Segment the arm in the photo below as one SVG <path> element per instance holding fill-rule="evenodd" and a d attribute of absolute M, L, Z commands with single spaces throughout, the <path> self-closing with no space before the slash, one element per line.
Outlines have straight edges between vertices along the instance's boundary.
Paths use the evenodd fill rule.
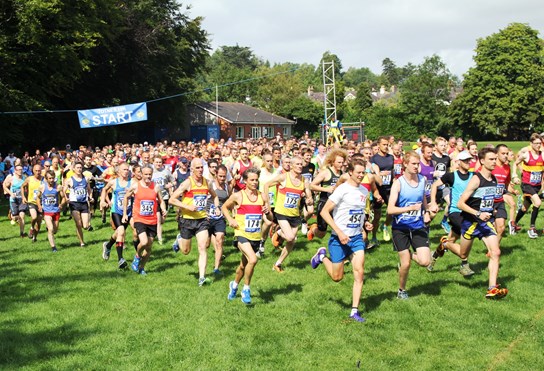
<path fill-rule="evenodd" d="M 162 192 L 156 189 L 155 190 L 157 199 L 159 202 L 160 207 L 160 211 L 162 215 L 163 218 L 166 218 L 168 210 L 167 209 L 166 204 L 162 196 Z"/>
<path fill-rule="evenodd" d="M 43 209 L 41 201 L 41 197 L 45 189 L 45 187 L 43 184 L 39 186 L 38 193 L 36 196 L 36 201 L 38 209 L 39 213 L 43 212 Z"/>
<path fill-rule="evenodd" d="M 180 200 L 180 199 L 186 192 L 190 190 L 191 184 L 190 178 L 188 178 L 175 190 L 170 198 L 169 203 L 174 206 L 185 209 L 189 211 L 193 211 L 196 210 L 196 206 L 193 204 L 183 204 Z"/>
<path fill-rule="evenodd" d="M 10 191 L 10 188 L 12 180 L 12 176 L 11 174 L 7 176 L 3 183 L 3 186 L 4 194 L 8 194 L 11 196 L 9 197 L 14 197 L 16 195 L 14 193 Z"/>
<path fill-rule="evenodd" d="M 235 192 L 237 193 L 232 194 L 222 206 L 221 209 L 222 213 L 227 220 L 229 225 L 234 229 L 238 229 L 239 227 L 238 223 L 236 221 L 232 216 L 232 212 L 233 208 L 241 203 L 241 196 L 240 192 Z"/>
<path fill-rule="evenodd" d="M 444 184 L 441 179 L 437 179 L 432 185 L 431 188 L 431 192 L 430 196 L 431 200 L 429 206 L 429 210 L 432 212 L 437 213 L 439 208 L 436 202 L 436 196 L 438 188 Z"/>
<path fill-rule="evenodd" d="M 310 182 L 304 178 L 305 194 L 305 201 L 307 206 L 313 206 L 314 203 L 312 191 L 310 189 Z"/>
<path fill-rule="evenodd" d="M 113 189 L 115 181 L 112 180 L 107 183 L 102 190 L 101 193 L 100 200 L 101 198 L 100 206 L 101 208 L 105 208 L 109 206 L 111 206 L 111 199 L 109 198 L 109 194 L 108 190 Z"/>
<path fill-rule="evenodd" d="M 25 195 L 27 194 L 28 190 L 28 186 L 29 178 L 26 178 L 22 185 L 21 184 L 21 189 L 22 201 L 23 203 L 27 203 L 27 198 Z"/>
<path fill-rule="evenodd" d="M 63 191 L 63 189 L 61 185 L 57 185 L 57 190 L 59 197 L 59 208 L 63 209 L 62 208 L 67 202 L 65 195 Z"/>
<path fill-rule="evenodd" d="M 323 168 L 312 181 L 310 185 L 310 189 L 313 191 L 320 192 L 327 192 L 332 193 L 331 188 L 325 188 L 320 185 L 322 182 L 327 180 L 327 175 L 329 175 L 329 172 L 327 168 Z M 339 180 L 338 183 L 340 183 L 341 179 L 343 183 L 346 180 L 342 180 L 343 175 Z"/>
<path fill-rule="evenodd" d="M 323 219 L 337 234 L 339 239 L 342 244 L 346 244 L 351 240 L 338 226 L 335 222 L 331 214 L 336 205 L 334 202 L 329 199 L 325 204 L 321 210 L 320 214 Z"/>
<path fill-rule="evenodd" d="M 267 208 L 269 208 L 270 202 L 268 192 L 267 190 L 272 186 L 274 185 L 281 184 L 284 180 L 285 182 L 286 174 L 278 174 L 267 182 L 265 183 L 263 189 L 267 191 L 262 193 L 262 197 L 264 202 L 267 206 Z"/>
<path fill-rule="evenodd" d="M 128 215 L 127 211 L 128 205 L 128 201 L 135 193 L 137 189 L 138 184 L 137 182 L 133 184 L 132 184 L 125 194 L 125 196 L 123 200 L 123 213 L 122 222 L 126 223 L 128 220 Z"/>

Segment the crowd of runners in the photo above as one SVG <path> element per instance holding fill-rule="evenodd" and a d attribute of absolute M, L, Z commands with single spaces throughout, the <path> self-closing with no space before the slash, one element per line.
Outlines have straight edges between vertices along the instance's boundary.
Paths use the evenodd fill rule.
<path fill-rule="evenodd" d="M 113 229 L 112 237 L 102 245 L 102 259 L 109 260 L 114 246 L 119 269 L 129 268 L 144 276 L 154 240 L 163 246 L 163 223 L 176 219 L 179 233 L 172 245 L 174 253 L 190 254 L 193 238 L 198 250 L 198 286 L 208 285 L 208 247 L 213 246 L 213 275 L 220 274 L 225 236 L 233 230 L 235 244 L 241 253 L 240 263 L 228 288 L 228 300 L 235 299 L 242 280 L 241 301 L 251 304 L 250 286 L 255 266 L 265 255 L 265 242 L 270 238 L 273 248 L 280 252 L 271 268 L 279 274 L 288 268 L 288 256 L 298 244 L 320 239 L 326 247 L 320 247 L 309 261 L 314 270 L 322 264 L 333 281 L 343 280 L 345 263 L 351 262 L 354 278 L 350 318 L 363 323 L 359 308 L 363 284 L 365 251 L 389 243 L 398 255 L 399 284 L 397 298 L 408 299 L 407 278 L 412 261 L 431 272 L 447 250 L 459 257 L 461 275 L 468 277 L 474 274 L 468 262 L 474 239 L 481 239 L 487 249 L 489 281 L 484 297 L 497 299 L 506 296 L 509 291 L 498 283 L 501 237 L 521 232 L 520 220 L 530 211 L 527 238 L 539 238 L 536 223 L 540 205 L 544 160 L 541 135 L 533 134 L 527 146 L 516 154 L 505 145 L 482 145 L 460 138 L 420 137 L 410 150 L 403 150 L 405 144 L 391 136 L 382 136 L 375 141 L 334 143 L 328 147 L 309 137 L 286 139 L 280 137 L 240 140 L 211 140 L 207 142 L 166 142 L 71 148 L 26 154 L 18 157 L 11 153 L 0 163 L 0 179 L 5 197 L 9 198 L 11 223 L 18 226 L 18 236 L 38 241 L 46 236 L 52 252 L 59 251 L 55 238 L 62 212 L 74 221 L 78 245 L 85 248 L 85 235 L 93 230 L 91 223 L 93 214 L 100 215 L 102 223 L 110 222 Z M 432 251 L 429 241 L 429 227 L 441 209 L 444 217 L 438 221 L 445 234 Z M 124 256 L 131 241 L 135 251 L 131 264 Z M 170 212 L 176 218 L 166 218 Z"/>

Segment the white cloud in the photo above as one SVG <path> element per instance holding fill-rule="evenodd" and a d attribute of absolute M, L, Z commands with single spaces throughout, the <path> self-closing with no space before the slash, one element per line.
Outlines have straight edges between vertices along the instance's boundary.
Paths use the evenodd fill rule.
<path fill-rule="evenodd" d="M 317 64 L 325 51 L 329 50 L 339 56 L 345 69 L 349 67 L 368 67 L 377 73 L 381 72 L 381 61 L 388 56 L 400 67 L 409 62 L 420 64 L 424 57 L 434 54 L 440 55 L 451 71 L 460 77 L 471 66 L 477 39 L 483 38 L 504 28 L 512 22 L 528 23 L 531 27 L 543 33 L 544 25 L 540 2 L 535 0 L 498 0 L 494 1 L 486 0 L 391 0 L 371 1 L 339 0 L 335 2 L 322 0 L 278 0 L 270 2 L 243 0 L 200 0 L 192 4 L 191 16 L 204 16 L 203 26 L 211 35 L 213 49 L 223 45 L 237 45 L 250 47 L 256 55 L 271 62 L 288 62 Z"/>

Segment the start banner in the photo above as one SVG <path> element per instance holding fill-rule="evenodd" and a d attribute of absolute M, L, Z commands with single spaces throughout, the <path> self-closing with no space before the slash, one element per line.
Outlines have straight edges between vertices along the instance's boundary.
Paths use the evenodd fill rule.
<path fill-rule="evenodd" d="M 78 110 L 78 115 L 80 126 L 80 128 L 93 128 L 126 124 L 147 120 L 147 110 L 146 103 L 137 103 L 128 105 L 112 107 L 84 110 Z"/>

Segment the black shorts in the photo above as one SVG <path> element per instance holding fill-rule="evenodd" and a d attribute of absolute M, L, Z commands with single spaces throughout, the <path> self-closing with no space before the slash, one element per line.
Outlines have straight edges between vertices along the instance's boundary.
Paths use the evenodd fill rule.
<path fill-rule="evenodd" d="M 374 209 L 380 209 L 384 203 L 386 206 L 389 202 L 389 199 L 391 190 L 390 186 L 385 187 L 381 186 L 383 187 L 378 187 L 378 191 L 380 195 L 380 196 L 383 200 L 383 204 L 378 202 L 374 199 L 372 205 Z"/>
<path fill-rule="evenodd" d="M 31 210 L 35 210 L 39 216 L 40 215 L 43 214 L 43 210 L 41 213 L 38 209 L 38 206 L 37 205 L 32 203 L 28 203 L 27 206 L 29 211 Z"/>
<path fill-rule="evenodd" d="M 259 250 L 260 245 L 260 241 L 258 241 L 248 240 L 247 238 L 239 236 L 235 237 L 237 238 L 238 243 L 249 243 L 255 253 Z"/>
<path fill-rule="evenodd" d="M 508 215 L 505 206 L 505 202 L 503 201 L 504 202 L 499 202 L 494 204 L 494 218 L 497 219 L 508 219 Z"/>
<path fill-rule="evenodd" d="M 226 222 L 225 218 L 221 217 L 223 218 L 217 219 L 210 218 L 209 221 L 209 234 L 215 236 L 217 232 L 218 233 L 222 233 L 225 234 L 226 230 Z"/>
<path fill-rule="evenodd" d="M 530 184 L 522 183 L 521 185 L 521 189 L 524 196 L 529 197 L 530 197 L 535 194 L 538 194 L 540 190 L 541 187 L 539 186 L 535 186 Z"/>
<path fill-rule="evenodd" d="M 12 216 L 17 216 L 20 214 L 18 213 L 23 213 L 28 212 L 28 206 L 27 204 L 22 202 L 22 199 L 16 199 L 15 201 L 11 201 L 10 204 L 10 208 Z"/>
<path fill-rule="evenodd" d="M 461 228 L 462 220 L 461 213 L 459 212 L 453 212 L 455 213 L 451 213 L 448 215 L 449 223 L 451 226 L 453 233 L 460 237 L 461 233 Z"/>
<path fill-rule="evenodd" d="M 317 207 L 317 224 L 318 230 L 322 232 L 326 232 L 327 230 L 328 225 L 327 224 L 320 214 L 327 200 L 319 200 Z"/>
<path fill-rule="evenodd" d="M 283 220 L 284 220 L 288 221 L 291 227 L 294 228 L 300 226 L 301 222 L 300 216 L 287 216 L 280 214 L 277 213 L 275 214 L 278 221 Z"/>
<path fill-rule="evenodd" d="M 429 233 L 426 227 L 421 229 L 414 230 L 394 229 L 392 231 L 393 250 L 398 252 L 410 249 L 411 246 L 414 250 L 414 252 L 417 248 L 424 247 L 429 247 Z"/>
<path fill-rule="evenodd" d="M 182 239 L 190 239 L 200 232 L 206 230 L 207 232 L 210 228 L 210 224 L 207 218 L 195 219 L 190 219 L 178 218 L 178 225 L 180 233 Z"/>
<path fill-rule="evenodd" d="M 129 224 L 131 217 L 129 217 L 127 222 L 126 223 L 122 223 L 122 215 L 115 213 L 111 213 L 111 218 L 114 228 L 116 229 L 121 226 L 123 226 L 125 229 L 126 230 Z"/>
<path fill-rule="evenodd" d="M 71 212 L 78 211 L 76 212 L 85 213 L 89 213 L 89 207 L 87 202 L 69 202 L 69 207 Z"/>
<path fill-rule="evenodd" d="M 152 238 L 156 237 L 157 233 L 157 225 L 152 225 L 146 224 L 139 222 L 134 222 L 134 227 L 138 235 L 142 233 L 146 233 L 148 237 Z"/>

